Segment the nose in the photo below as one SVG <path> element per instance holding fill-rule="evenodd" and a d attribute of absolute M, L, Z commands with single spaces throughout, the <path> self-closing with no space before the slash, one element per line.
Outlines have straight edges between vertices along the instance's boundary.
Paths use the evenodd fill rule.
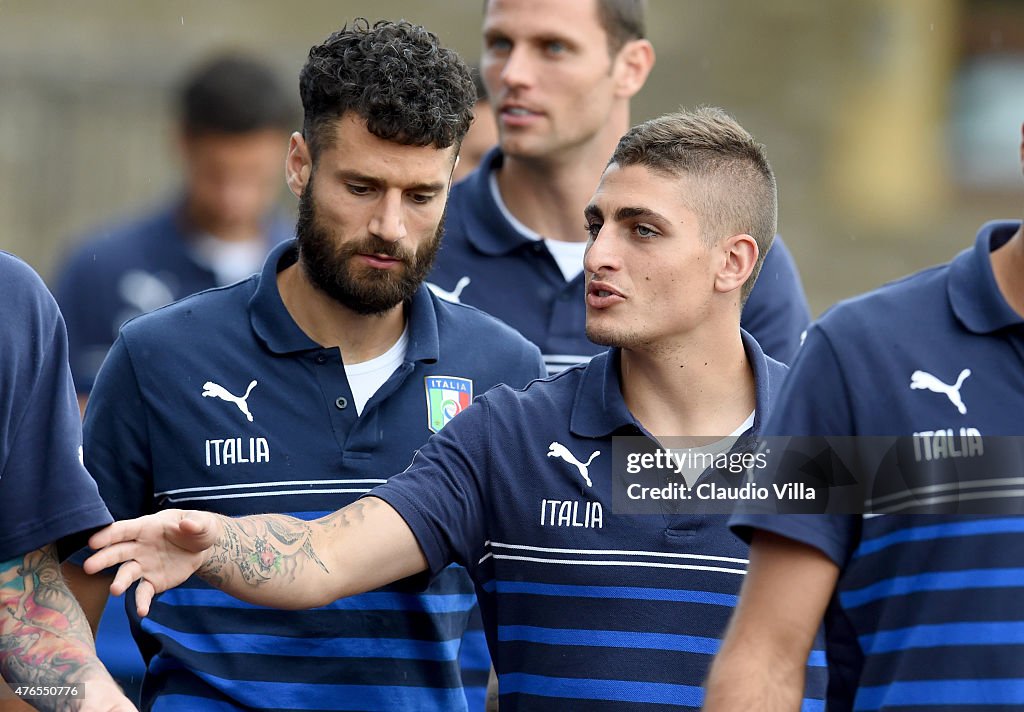
<path fill-rule="evenodd" d="M 529 56 L 528 48 L 521 45 L 514 45 L 507 53 L 500 75 L 502 83 L 509 88 L 522 88 L 532 84 L 534 75 L 532 62 Z"/>
<path fill-rule="evenodd" d="M 584 269 L 587 273 L 598 275 L 604 273 L 618 271 L 621 267 L 621 258 L 616 248 L 613 234 L 609 226 L 605 225 L 600 230 L 596 236 L 591 238 L 586 249 L 584 257 Z"/>
<path fill-rule="evenodd" d="M 386 191 L 376 205 L 368 227 L 369 232 L 383 240 L 390 242 L 396 242 L 406 237 L 407 231 L 404 221 L 402 206 L 402 196 L 401 191 Z"/>

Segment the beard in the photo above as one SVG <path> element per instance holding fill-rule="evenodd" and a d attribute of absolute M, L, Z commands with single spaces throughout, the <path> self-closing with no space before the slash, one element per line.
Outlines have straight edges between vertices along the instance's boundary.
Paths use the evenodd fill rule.
<path fill-rule="evenodd" d="M 306 276 L 317 289 L 348 309 L 361 315 L 380 315 L 411 298 L 430 272 L 439 249 L 444 227 L 444 213 L 439 222 L 434 235 L 415 252 L 409 251 L 397 243 L 384 240 L 372 235 L 359 239 L 345 242 L 320 220 L 310 179 L 300 196 L 296 232 L 300 264 Z M 361 265 L 352 266 L 352 258 L 360 254 L 378 254 L 401 260 L 401 265 L 391 269 L 378 269 Z"/>

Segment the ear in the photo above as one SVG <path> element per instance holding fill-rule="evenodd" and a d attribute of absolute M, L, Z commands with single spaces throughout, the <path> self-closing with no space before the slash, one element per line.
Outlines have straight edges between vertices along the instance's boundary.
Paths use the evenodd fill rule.
<path fill-rule="evenodd" d="M 722 258 L 719 268 L 715 276 L 715 291 L 722 293 L 728 293 L 739 289 L 747 280 L 752 272 L 757 261 L 759 250 L 754 238 L 746 234 L 738 234 L 721 240 L 718 245 L 718 250 Z"/>
<path fill-rule="evenodd" d="M 628 42 L 620 49 L 614 60 L 613 73 L 616 79 L 616 95 L 621 98 L 631 98 L 643 87 L 655 62 L 654 48 L 648 40 L 641 39 Z"/>
<path fill-rule="evenodd" d="M 301 195 L 312 175 L 312 160 L 308 145 L 299 132 L 293 132 L 290 138 L 288 153 L 286 159 L 285 171 L 287 184 L 292 193 L 297 197 Z"/>

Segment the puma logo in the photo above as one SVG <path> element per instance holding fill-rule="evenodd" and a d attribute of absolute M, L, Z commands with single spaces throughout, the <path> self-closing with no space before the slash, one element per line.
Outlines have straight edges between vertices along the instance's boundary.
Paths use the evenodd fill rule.
<path fill-rule="evenodd" d="M 425 282 L 426 286 L 440 299 L 453 303 L 460 303 L 460 296 L 465 287 L 469 285 L 471 281 L 468 276 L 463 276 L 457 282 L 454 289 L 450 292 L 430 282 Z"/>
<path fill-rule="evenodd" d="M 967 409 L 960 395 L 960 389 L 965 379 L 971 375 L 971 369 L 963 369 L 954 385 L 947 385 L 929 373 L 919 370 L 913 372 L 910 385 L 910 389 L 925 389 L 937 393 L 945 394 L 961 415 L 966 414 Z"/>
<path fill-rule="evenodd" d="M 579 473 L 586 483 L 587 487 L 592 487 L 592 482 L 589 476 L 589 467 L 595 458 L 600 455 L 600 451 L 594 451 L 586 462 L 582 463 L 563 445 L 557 442 L 552 442 L 549 446 L 548 457 L 557 457 L 572 465 L 578 469 Z"/>
<path fill-rule="evenodd" d="M 253 422 L 253 417 L 247 406 L 246 402 L 253 388 L 257 385 L 257 381 L 253 379 L 242 397 L 235 396 L 219 385 L 210 381 L 204 383 L 202 397 L 214 397 L 229 402 L 234 403 L 245 416 L 249 422 Z"/>

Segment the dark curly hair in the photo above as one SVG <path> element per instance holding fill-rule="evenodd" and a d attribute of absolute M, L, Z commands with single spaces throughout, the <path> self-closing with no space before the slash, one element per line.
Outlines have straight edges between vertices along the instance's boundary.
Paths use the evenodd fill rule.
<path fill-rule="evenodd" d="M 310 49 L 308 60 L 300 73 L 300 93 L 304 111 L 303 132 L 314 160 L 333 140 L 333 123 L 351 110 L 365 120 L 369 131 L 379 138 L 407 145 L 446 148 L 460 145 L 472 121 L 476 94 L 470 71 L 457 53 L 441 46 L 437 36 L 420 26 L 404 21 L 378 21 L 371 26 L 367 20 L 359 18 Z"/>

